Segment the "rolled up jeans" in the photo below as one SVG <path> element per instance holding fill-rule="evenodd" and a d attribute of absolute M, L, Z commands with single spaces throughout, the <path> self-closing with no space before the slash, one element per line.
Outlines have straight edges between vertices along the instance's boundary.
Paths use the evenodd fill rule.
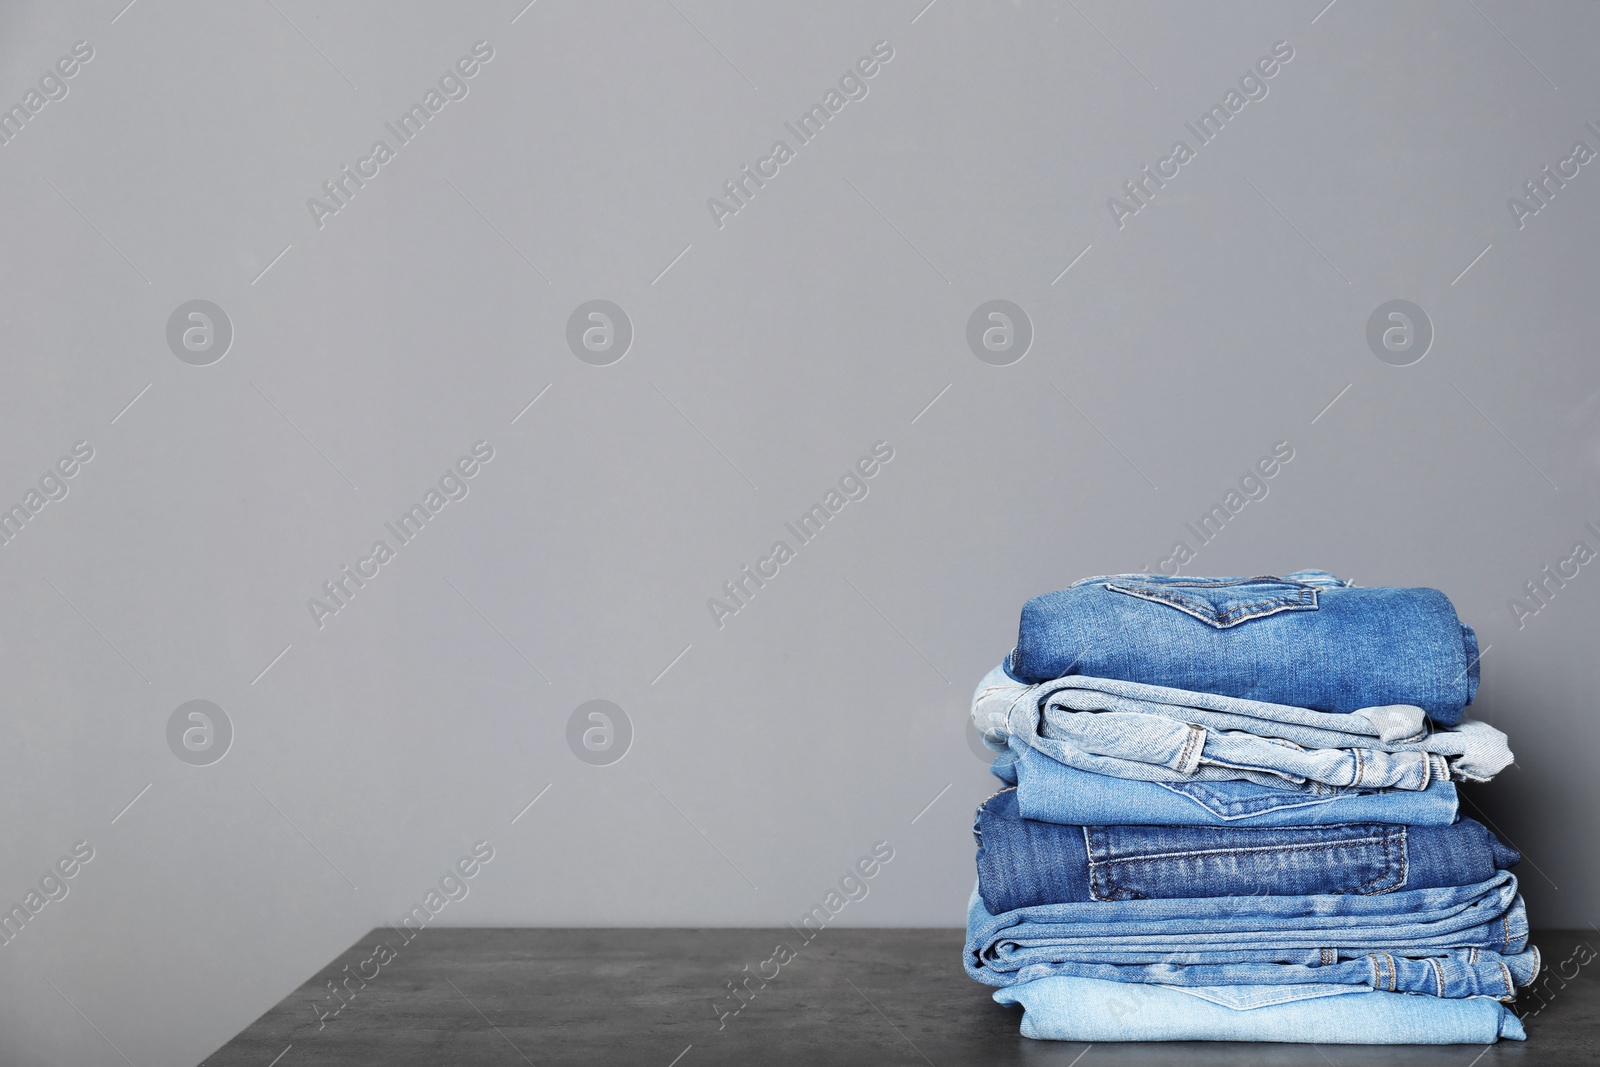
<path fill-rule="evenodd" d="M 1327 895 L 1194 898 L 1053 904 L 994 914 L 986 909 L 976 885 L 970 900 L 964 963 L 971 978 L 997 987 L 1056 974 L 1179 985 L 1346 984 L 1440 996 L 1510 996 L 1537 973 L 1538 952 L 1527 945 L 1527 917 L 1514 875 L 1503 871 L 1474 886 L 1410 890 L 1372 896 Z"/>
<path fill-rule="evenodd" d="M 1290 827 L 1362 822 L 1448 827 L 1457 818 L 1457 793 L 1454 783 L 1436 781 L 1422 791 L 1371 788 L 1345 789 L 1309 783 L 1298 791 L 1241 781 L 1146 782 L 1073 769 L 1021 742 L 1013 741 L 1007 751 L 997 756 L 991 770 L 1002 782 L 1017 786 L 1018 811 L 1024 818 L 1074 825 L 1118 824 L 1183 826 Z"/>
<path fill-rule="evenodd" d="M 980 895 L 991 914 L 1056 903 L 1207 897 L 1300 896 L 1316 894 L 1373 895 L 1398 891 L 1479 884 L 1520 861 L 1520 853 L 1500 842 L 1485 826 L 1469 818 L 1441 828 L 1368 823 L 1285 829 L 1133 826 L 1069 826 L 1027 819 L 1019 815 L 1016 790 L 1008 788 L 991 797 L 977 810 L 974 827 Z"/>
<path fill-rule="evenodd" d="M 1395 706 L 1331 713 L 1112 679 L 1072 675 L 1032 686 L 1016 683 L 998 666 L 980 681 L 973 698 L 972 722 L 986 742 L 997 749 L 1016 738 L 1060 761 L 1083 770 L 1149 782 L 1242 780 L 1299 789 L 1310 783 L 1339 787 L 1389 787 L 1420 790 L 1439 780 L 1487 781 L 1513 761 L 1505 734 L 1485 723 L 1469 720 L 1450 728 L 1431 728 L 1416 707 Z"/>
<path fill-rule="evenodd" d="M 1490 1044 L 1500 1038 L 1524 1040 L 1523 1023 L 1507 1007 L 1485 998 L 1447 999 L 1335 986 L 1252 986 L 1206 987 L 1133 986 L 1089 978 L 1059 976 L 1043 978 L 996 990 L 993 999 L 1002 1004 L 1021 1004 L 1025 1010 L 1020 1029 L 1023 1037 L 1083 1042 L 1160 1041 L 1241 1041 L 1328 1044 Z"/>
<path fill-rule="evenodd" d="M 1031 685 L 1075 673 L 1335 712 L 1393 704 L 1417 705 L 1438 724 L 1453 725 L 1476 693 L 1479 678 L 1477 638 L 1459 619 L 1445 594 L 1430 588 L 1356 588 L 1324 571 L 1299 571 L 1281 577 L 1193 578 L 1143 574 L 1088 577 L 1066 589 L 1029 599 L 1022 610 L 1017 642 L 1006 663 L 1012 678 Z"/>

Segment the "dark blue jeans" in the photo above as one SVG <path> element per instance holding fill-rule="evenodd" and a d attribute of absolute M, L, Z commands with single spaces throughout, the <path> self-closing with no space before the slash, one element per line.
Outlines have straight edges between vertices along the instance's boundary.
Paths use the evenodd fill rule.
<path fill-rule="evenodd" d="M 1033 598 L 1023 608 L 1016 647 L 1005 663 L 1010 676 L 1031 685 L 1075 673 L 1333 712 L 1350 712 L 1369 707 L 1399 704 L 1419 706 L 1436 722 L 1453 726 L 1475 694 L 1479 678 L 1477 640 L 1441 591 L 1427 588 L 1353 588 L 1325 571 L 1300 571 L 1282 577 L 1189 578 L 1154 575 L 1105 576 L 1081 580 L 1070 588 Z"/>
<path fill-rule="evenodd" d="M 1026 907 L 1095 901 L 1334 894 L 1375 895 L 1394 891 L 1467 886 L 1484 882 L 1520 861 L 1519 852 L 1501 843 L 1483 824 L 1465 818 L 1452 825 L 1425 827 L 1370 823 L 1291 828 L 1148 826 L 1070 826 L 1021 818 L 1014 788 L 997 793 L 978 809 L 975 824 L 979 892 L 988 911 L 996 915 Z"/>

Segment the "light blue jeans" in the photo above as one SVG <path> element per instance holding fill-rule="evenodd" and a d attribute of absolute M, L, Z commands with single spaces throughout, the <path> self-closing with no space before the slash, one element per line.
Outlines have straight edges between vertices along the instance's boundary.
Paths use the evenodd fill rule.
<path fill-rule="evenodd" d="M 1031 686 L 1017 683 L 998 666 L 982 679 L 973 696 L 972 722 L 986 742 L 998 750 L 1013 738 L 1077 769 L 1131 779 L 1164 782 L 1242 780 L 1299 789 L 1310 783 L 1343 788 L 1384 787 L 1418 790 L 1451 778 L 1486 782 L 1513 761 L 1505 734 L 1485 723 L 1468 720 L 1452 728 L 1432 728 L 1417 707 L 1392 706 L 1333 713 L 1117 680 L 1074 675 Z"/>
<path fill-rule="evenodd" d="M 1443 827 L 1456 821 L 1458 802 L 1454 783 L 1436 781 L 1424 790 L 1370 789 L 1340 789 L 1309 782 L 1298 791 L 1241 781 L 1159 783 L 1119 778 L 1072 768 L 1015 739 L 1008 750 L 997 757 L 991 769 L 1000 780 L 1017 786 L 1019 811 L 1024 818 L 1073 825 L 1149 825 L 1283 827 L 1369 822 Z"/>
<path fill-rule="evenodd" d="M 987 911 L 976 888 L 970 898 L 964 964 L 971 978 L 997 986 L 1060 975 L 1179 985 L 1348 984 L 1399 992 L 1421 992 L 1443 997 L 1488 996 L 1508 998 L 1536 975 L 1540 957 L 1528 944 L 1526 912 L 1513 875 L 1506 871 L 1473 886 L 1400 891 L 1374 896 L 1316 895 L 1162 899 L 1041 905 L 994 915 Z"/>
<path fill-rule="evenodd" d="M 1021 1004 L 1025 1010 L 1020 1029 L 1024 1037 L 1082 1042 L 1162 1041 L 1236 1041 L 1335 1044 L 1491 1044 L 1500 1038 L 1524 1040 L 1522 1022 L 1505 1006 L 1485 998 L 1451 999 L 1337 986 L 1180 987 L 1126 984 L 1078 977 L 1047 977 L 997 990 L 993 999 L 1002 1004 Z"/>

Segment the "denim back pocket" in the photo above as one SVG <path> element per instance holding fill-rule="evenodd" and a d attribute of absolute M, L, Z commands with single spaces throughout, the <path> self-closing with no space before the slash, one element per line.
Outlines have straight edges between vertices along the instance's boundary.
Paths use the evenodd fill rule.
<path fill-rule="evenodd" d="M 1201 579 L 1157 581 L 1143 581 L 1135 579 L 1114 579 L 1104 583 L 1107 590 L 1166 605 L 1219 629 L 1226 629 L 1247 621 L 1289 611 L 1314 611 L 1318 609 L 1318 591 L 1308 583 L 1267 576 L 1246 579 Z"/>
<path fill-rule="evenodd" d="M 1218 819 L 1229 821 L 1245 819 L 1269 813 L 1326 804 L 1345 797 L 1369 795 L 1378 791 L 1373 789 L 1324 787 L 1314 790 L 1293 790 L 1241 781 L 1191 781 L 1175 783 L 1155 783 L 1171 792 L 1189 799 Z"/>
<path fill-rule="evenodd" d="M 1335 996 L 1369 993 L 1369 987 L 1327 984 L 1275 984 L 1201 987 L 1169 986 L 1173 991 L 1189 995 L 1234 1011 L 1244 1011 Z"/>
<path fill-rule="evenodd" d="M 1084 827 L 1091 896 L 1099 901 L 1264 895 L 1379 894 L 1400 888 L 1406 879 L 1406 827 L 1387 824 L 1342 824 L 1298 829 L 1188 828 L 1141 826 Z"/>

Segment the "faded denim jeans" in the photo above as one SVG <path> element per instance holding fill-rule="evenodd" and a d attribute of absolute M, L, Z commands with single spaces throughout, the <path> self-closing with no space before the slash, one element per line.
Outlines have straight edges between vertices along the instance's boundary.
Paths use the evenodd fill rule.
<path fill-rule="evenodd" d="M 1504 733 L 1472 719 L 1450 728 L 1431 727 L 1417 707 L 1389 706 L 1334 713 L 1119 680 L 1073 675 L 1032 686 L 1017 683 L 998 666 L 980 682 L 973 699 L 972 721 L 986 742 L 999 749 L 1009 740 L 1020 741 L 1071 767 L 1117 777 L 1158 782 L 1242 780 L 1297 789 L 1312 783 L 1343 788 L 1384 787 L 1420 790 L 1439 780 L 1487 781 L 1513 761 Z"/>
<path fill-rule="evenodd" d="M 1220 826 L 1261 827 L 1313 826 L 1363 822 L 1447 827 L 1457 819 L 1458 802 L 1455 784 L 1437 781 L 1422 791 L 1374 788 L 1344 789 L 1309 783 L 1297 790 L 1242 781 L 1198 781 L 1171 783 L 1139 781 L 1078 770 L 1051 758 L 1024 743 L 1013 741 L 1007 751 L 997 756 L 990 769 L 1004 784 L 1017 786 L 1018 811 L 1023 818 L 1075 825 Z"/>
<path fill-rule="evenodd" d="M 1523 1040 L 1526 1035 L 1520 1020 L 1507 1007 L 1486 998 L 1446 999 L 1341 986 L 1233 986 L 1219 987 L 1133 986 L 1089 978 L 1059 976 L 1042 978 L 996 990 L 993 999 L 1002 1004 L 1020 1004 L 1025 1008 L 1020 1030 L 1023 1037 L 1081 1042 L 1162 1041 L 1247 1041 L 1328 1044 L 1491 1044 L 1500 1038 Z"/>
<path fill-rule="evenodd" d="M 1377 895 L 1322 895 L 1191 898 L 1052 904 L 995 914 L 988 911 L 976 886 L 970 899 L 964 962 L 970 977 L 998 987 L 1056 974 L 1175 985 L 1351 984 L 1447 997 L 1480 996 L 1508 998 L 1538 972 L 1538 951 L 1529 946 L 1526 912 L 1513 875 L 1502 870 L 1492 878 L 1472 886 L 1406 890 Z"/>

